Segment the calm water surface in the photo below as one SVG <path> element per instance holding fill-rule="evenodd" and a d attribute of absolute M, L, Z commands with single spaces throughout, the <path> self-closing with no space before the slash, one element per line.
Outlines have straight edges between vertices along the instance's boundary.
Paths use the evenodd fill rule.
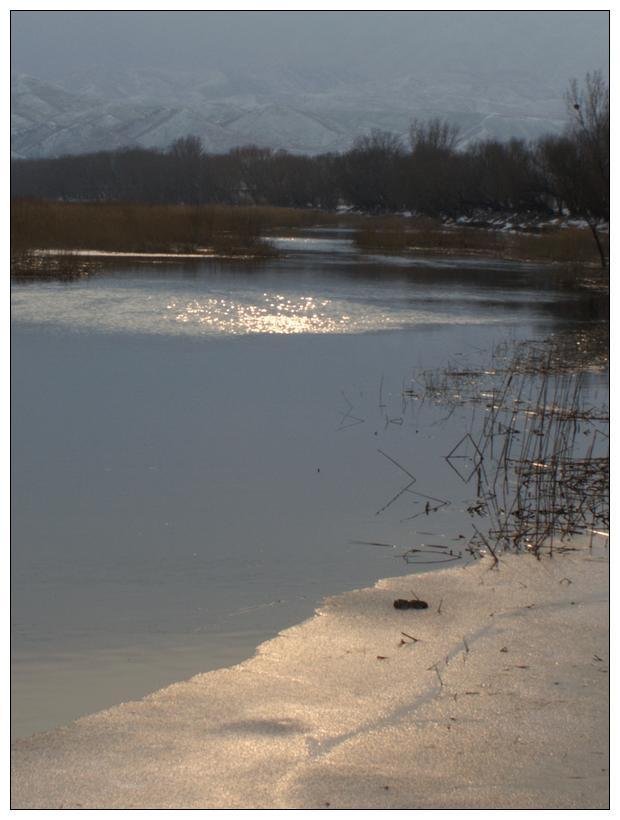
<path fill-rule="evenodd" d="M 573 303 L 537 267 L 477 264 L 469 260 L 359 258 L 347 237 L 311 235 L 304 239 L 278 238 L 283 258 L 258 265 L 141 265 L 99 274 L 78 282 L 15 285 L 12 295 L 12 560 L 13 735 L 20 736 L 47 729 L 200 672 L 242 661 L 265 639 L 308 616 L 324 596 L 412 570 L 397 554 L 423 542 L 458 544 L 458 535 L 471 530 L 463 511 L 472 493 L 443 459 L 467 428 L 466 411 L 451 415 L 401 399 L 416 369 L 477 361 L 482 353 L 503 340 L 540 336 L 571 324 Z M 424 514 L 424 497 L 400 492 L 409 479 L 386 455 L 394 458 L 416 477 L 416 491 L 451 501 L 435 514 Z M 377 541 L 398 545 L 396 549 L 359 545 L 354 541 Z"/>

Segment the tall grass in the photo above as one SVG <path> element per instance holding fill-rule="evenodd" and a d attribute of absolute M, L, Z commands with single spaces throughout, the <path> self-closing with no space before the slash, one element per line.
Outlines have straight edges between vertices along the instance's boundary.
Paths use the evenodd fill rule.
<path fill-rule="evenodd" d="M 335 224 L 338 215 L 309 211 L 268 207 L 157 205 L 117 203 L 66 203 L 46 201 L 18 200 L 11 204 L 11 240 L 13 253 L 21 253 L 34 249 L 91 249 L 126 252 L 197 252 L 209 250 L 224 254 L 270 255 L 274 252 L 263 236 L 273 230 L 321 224 Z"/>
<path fill-rule="evenodd" d="M 439 220 L 427 219 L 407 219 L 400 217 L 387 217 L 369 221 L 355 233 L 355 241 L 360 250 L 368 252 L 392 252 L 423 251 L 433 253 L 492 256 L 498 258 L 539 261 L 553 261 L 586 264 L 599 264 L 599 254 L 589 229 L 550 227 L 545 227 L 539 230 L 513 232 L 466 227 L 445 226 Z M 609 236 L 603 236 L 607 255 L 609 252 Z"/>
<path fill-rule="evenodd" d="M 35 250 L 90 250 L 157 253 L 204 253 L 208 251 L 225 256 L 270 256 L 276 253 L 266 237 L 275 233 L 313 227 L 348 227 L 354 229 L 353 237 L 360 252 L 416 252 L 491 256 L 497 258 L 542 261 L 557 261 L 583 264 L 596 263 L 598 258 L 596 247 L 589 230 L 572 228 L 545 228 L 539 231 L 513 233 L 469 227 L 445 226 L 440 220 L 420 217 L 346 215 L 309 209 L 284 208 L 269 206 L 237 206 L 215 205 L 198 206 L 131 203 L 74 203 L 34 200 L 14 200 L 11 210 L 11 258 L 25 260 Z M 603 235 L 608 252 L 609 238 Z"/>

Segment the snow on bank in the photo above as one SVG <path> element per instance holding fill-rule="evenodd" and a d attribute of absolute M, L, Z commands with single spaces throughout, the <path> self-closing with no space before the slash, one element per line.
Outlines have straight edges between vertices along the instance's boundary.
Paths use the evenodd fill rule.
<path fill-rule="evenodd" d="M 465 567 L 381 581 L 374 587 L 329 599 L 313 618 L 261 646 L 256 657 L 238 666 L 200 675 L 149 696 L 82 719 L 68 727 L 13 743 L 13 808 L 485 808 L 606 808 L 608 799 L 608 566 L 606 555 L 585 551 L 538 561 L 529 556 L 508 556 L 494 570 L 489 559 Z M 412 598 L 412 592 L 429 603 L 428 609 L 397 610 L 393 599 Z"/>

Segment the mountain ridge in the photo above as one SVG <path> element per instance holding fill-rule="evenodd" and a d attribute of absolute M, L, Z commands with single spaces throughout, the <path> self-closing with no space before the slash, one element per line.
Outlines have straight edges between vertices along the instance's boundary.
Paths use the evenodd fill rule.
<path fill-rule="evenodd" d="M 566 113 L 561 95 L 525 73 L 500 72 L 492 80 L 452 68 L 443 72 L 408 74 L 386 79 L 303 71 L 297 68 L 280 72 L 274 68 L 249 77 L 249 70 L 236 72 L 212 70 L 199 73 L 144 69 L 84 74 L 58 83 L 19 73 L 11 75 L 11 141 L 13 158 L 31 158 L 109 150 L 132 146 L 165 149 L 177 138 L 193 134 L 201 138 L 206 152 L 218 153 L 249 144 L 308 155 L 349 150 L 355 139 L 375 129 L 397 133 L 406 143 L 411 120 L 441 117 L 460 127 L 460 145 L 464 146 L 479 139 L 534 139 L 546 133 L 558 133 L 565 125 Z"/>

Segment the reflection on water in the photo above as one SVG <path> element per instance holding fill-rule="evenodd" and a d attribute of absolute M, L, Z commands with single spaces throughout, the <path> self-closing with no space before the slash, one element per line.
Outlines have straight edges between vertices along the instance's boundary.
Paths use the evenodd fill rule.
<path fill-rule="evenodd" d="M 173 312 L 174 321 L 206 327 L 212 332 L 220 332 L 231 335 L 254 333 L 290 334 L 295 333 L 332 333 L 345 332 L 349 329 L 361 330 L 360 322 L 351 321 L 352 316 L 339 310 L 332 300 L 315 298 L 309 296 L 292 299 L 277 293 L 264 293 L 252 303 L 246 304 L 239 300 L 208 298 L 201 301 L 195 299 L 183 304 L 173 300 L 166 308 Z M 388 317 L 382 317 L 384 321 L 390 322 Z"/>
<path fill-rule="evenodd" d="M 302 253 L 339 255 L 338 256 L 348 255 L 352 256 L 356 255 L 356 247 L 353 239 L 340 237 L 332 238 L 328 232 L 326 236 L 304 236 L 270 237 L 269 241 L 277 250 L 287 253 L 293 252 L 297 254 Z"/>
<path fill-rule="evenodd" d="M 332 251 L 312 251 L 306 250 L 257 267 L 205 264 L 180 271 L 167 265 L 106 272 L 72 284 L 38 283 L 12 290 L 12 565 L 15 734 L 28 734 L 198 672 L 244 659 L 258 642 L 309 615 L 322 597 L 412 569 L 397 554 L 425 543 L 458 547 L 473 489 L 459 479 L 444 459 L 472 422 L 469 409 L 457 408 L 446 421 L 443 409 L 402 400 L 415 368 L 444 366 L 449 358 L 464 369 L 501 340 L 548 334 L 550 317 L 569 327 L 565 307 L 555 308 L 558 291 L 526 271 L 405 270 L 351 261 L 346 250 L 339 268 Z M 162 668 L 173 646 L 183 659 Z M 109 678 L 92 687 L 93 668 Z M 416 485 L 400 492 L 413 475 Z"/>
<path fill-rule="evenodd" d="M 546 284 L 544 289 L 527 267 L 450 269 L 422 267 L 403 272 L 398 266 L 357 260 L 356 264 L 336 264 L 340 256 L 330 251 L 315 258 L 308 251 L 254 267 L 200 262 L 185 270 L 168 266 L 102 272 L 69 285 L 54 282 L 12 288 L 12 317 L 15 322 L 62 327 L 70 330 L 194 336 L 236 336 L 250 334 L 351 334 L 411 328 L 432 324 L 487 324 L 514 319 L 520 314 L 553 309 L 559 293 Z M 293 240 L 302 243 L 347 244 L 342 240 Z"/>
<path fill-rule="evenodd" d="M 13 292 L 12 319 L 23 323 L 59 325 L 74 330 L 201 336 L 224 336 L 254 334 L 346 334 L 398 329 L 427 324 L 463 323 L 470 324 L 498 321 L 499 317 L 477 315 L 472 311 L 465 311 L 461 301 L 458 311 L 445 311 L 436 303 L 429 308 L 429 296 L 421 296 L 418 307 L 408 298 L 397 299 L 390 305 L 388 291 L 368 292 L 363 300 L 353 295 L 327 294 L 323 291 L 310 295 L 306 292 L 283 293 L 275 290 L 263 291 L 260 286 L 252 288 L 231 288 L 232 293 L 210 288 L 207 282 L 191 287 L 173 283 L 167 287 L 159 280 L 135 287 L 116 288 L 99 279 L 75 285 L 70 291 L 56 284 Z"/>

